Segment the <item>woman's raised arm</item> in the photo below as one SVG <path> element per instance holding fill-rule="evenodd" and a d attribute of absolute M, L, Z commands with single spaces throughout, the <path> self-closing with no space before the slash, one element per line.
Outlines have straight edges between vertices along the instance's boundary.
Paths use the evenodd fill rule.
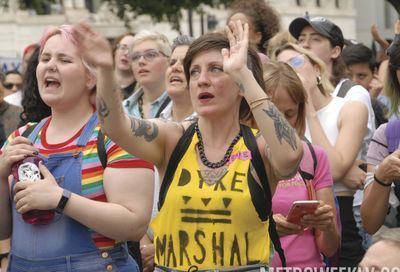
<path fill-rule="evenodd" d="M 96 68 L 97 76 L 97 96 L 96 98 L 97 110 L 103 131 L 116 143 L 131 154 L 153 163 L 158 166 L 165 161 L 166 134 L 168 130 L 168 139 L 179 139 L 179 135 L 182 134 L 182 129 L 174 125 L 155 120 L 143 120 L 139 118 L 131 117 L 124 113 L 118 88 L 115 82 L 113 67 L 113 60 L 111 47 L 108 41 L 98 33 L 97 33 L 87 24 L 82 22 L 74 26 L 74 32 L 77 42 L 85 61 L 90 65 Z M 173 137 L 176 133 L 177 137 Z"/>
<path fill-rule="evenodd" d="M 230 22 L 226 29 L 230 44 L 230 50 L 224 48 L 222 53 L 224 57 L 224 71 L 234 77 L 239 86 L 242 93 L 249 105 L 260 131 L 262 137 L 258 138 L 259 142 L 263 141 L 261 153 L 268 159 L 280 178 L 284 178 L 291 177 L 297 170 L 302 157 L 303 146 L 295 131 L 276 107 L 269 99 L 261 87 L 257 82 L 252 72 L 247 66 L 248 42 L 248 24 L 242 25 L 239 19 L 237 22 Z"/>

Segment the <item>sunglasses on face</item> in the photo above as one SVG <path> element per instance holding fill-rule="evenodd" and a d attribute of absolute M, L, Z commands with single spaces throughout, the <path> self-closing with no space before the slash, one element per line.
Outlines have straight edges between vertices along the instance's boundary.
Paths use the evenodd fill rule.
<path fill-rule="evenodd" d="M 287 63 L 294 69 L 297 69 L 303 67 L 305 63 L 305 55 L 303 54 L 301 54 L 289 59 Z"/>
<path fill-rule="evenodd" d="M 167 55 L 162 52 L 158 50 L 149 50 L 142 53 L 138 52 L 134 52 L 131 54 L 131 58 L 132 62 L 137 62 L 143 55 L 143 58 L 147 61 L 151 62 L 152 61 L 161 55 L 167 57 L 168 57 Z"/>
<path fill-rule="evenodd" d="M 3 85 L 6 89 L 10 90 L 13 89 L 14 85 L 17 89 L 21 89 L 22 85 L 23 84 L 18 83 L 14 83 L 4 82 Z"/>

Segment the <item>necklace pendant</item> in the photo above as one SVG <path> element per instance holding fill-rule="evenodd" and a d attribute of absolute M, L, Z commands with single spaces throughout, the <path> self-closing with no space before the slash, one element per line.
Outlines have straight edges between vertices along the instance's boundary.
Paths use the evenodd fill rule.
<path fill-rule="evenodd" d="M 227 172 L 228 168 L 227 166 L 225 166 L 215 169 L 206 169 L 200 170 L 202 178 L 207 185 L 210 186 L 214 185 L 224 177 Z"/>

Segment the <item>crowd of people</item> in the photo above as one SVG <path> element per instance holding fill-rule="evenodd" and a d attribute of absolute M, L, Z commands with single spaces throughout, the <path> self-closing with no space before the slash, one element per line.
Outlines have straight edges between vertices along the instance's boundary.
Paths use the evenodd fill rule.
<path fill-rule="evenodd" d="M 338 268 L 383 269 L 400 268 L 398 253 L 400 245 L 400 21 L 396 22 L 390 43 L 381 37 L 375 25 L 371 27 L 372 38 L 379 43 L 384 54 L 375 52 L 366 45 L 345 38 L 339 26 L 325 17 L 298 17 L 291 22 L 287 30 L 281 29 L 279 14 L 263 0 L 236 0 L 232 5 L 224 28 L 195 38 L 180 34 L 171 43 L 165 35 L 154 31 L 127 32 L 110 42 L 85 22 L 48 28 L 40 40 L 26 47 L 22 71 L 9 71 L 0 77 L 0 251 L 1 271 L 19 272 L 26 271 L 266 271 L 285 267 L 308 271 L 321 271 Z M 22 171 L 15 175 L 14 167 L 23 165 L 33 172 L 32 157 L 38 158 L 38 181 L 22 179 Z M 52 217 L 39 223 L 25 218 L 38 212 L 48 213 Z"/>

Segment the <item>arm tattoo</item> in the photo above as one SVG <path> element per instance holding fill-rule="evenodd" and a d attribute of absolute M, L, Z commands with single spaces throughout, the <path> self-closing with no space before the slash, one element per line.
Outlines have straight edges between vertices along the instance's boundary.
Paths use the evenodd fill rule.
<path fill-rule="evenodd" d="M 103 125 L 104 122 L 104 119 L 108 116 L 110 112 L 103 98 L 102 97 L 98 97 L 97 102 L 98 112 L 100 120 L 100 121 Z"/>
<path fill-rule="evenodd" d="M 293 150 L 297 150 L 297 144 L 295 135 L 296 135 L 294 130 L 287 122 L 282 116 L 278 110 L 274 107 L 270 107 L 267 109 L 262 109 L 273 121 L 274 123 L 276 135 L 280 143 L 282 144 L 282 139 L 283 139 L 291 146 Z"/>
<path fill-rule="evenodd" d="M 131 130 L 136 137 L 141 137 L 143 136 L 146 141 L 149 142 L 153 141 L 158 135 L 158 127 L 155 123 L 148 121 L 131 117 L 130 116 L 131 126 Z"/>

